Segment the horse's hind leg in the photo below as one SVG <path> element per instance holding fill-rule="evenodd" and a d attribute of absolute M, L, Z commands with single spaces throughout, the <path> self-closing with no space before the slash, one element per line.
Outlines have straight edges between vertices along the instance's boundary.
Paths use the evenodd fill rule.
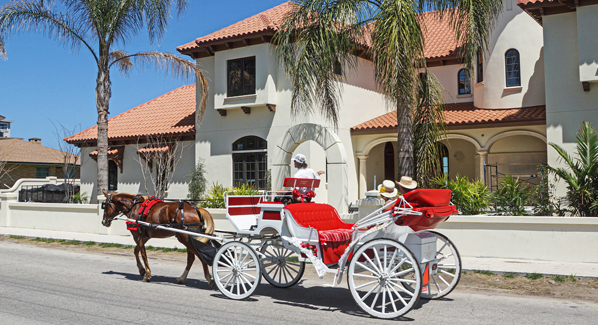
<path fill-rule="evenodd" d="M 216 287 L 215 282 L 212 277 L 209 271 L 209 267 L 200 257 L 200 260 L 202 263 L 203 268 L 205 277 L 208 283 L 212 289 L 215 289 Z"/>
<path fill-rule="evenodd" d="M 186 268 L 183 273 L 180 277 L 176 279 L 175 283 L 177 284 L 181 284 L 185 282 L 186 280 L 191 267 L 194 263 L 195 257 L 194 253 L 188 248 L 187 251 L 187 264 Z"/>
<path fill-rule="evenodd" d="M 209 267 L 202 259 L 197 253 L 191 241 L 192 239 L 187 235 L 181 234 L 177 234 L 177 238 L 182 244 L 186 246 L 188 255 L 188 264 L 186 269 L 182 276 L 178 279 L 176 283 L 179 283 L 178 280 L 184 277 L 186 279 L 187 274 L 194 260 L 194 255 L 197 255 L 202 264 L 204 272 L 205 277 L 208 283 L 213 290 L 215 287 L 215 283 L 213 280 L 209 271 Z"/>
<path fill-rule="evenodd" d="M 149 282 L 151 278 L 151 271 L 149 267 L 146 250 L 145 247 L 145 242 L 147 242 L 147 239 L 141 239 L 140 241 L 141 245 L 138 245 L 138 246 L 140 250 L 141 256 L 145 265 L 145 270 L 142 281 L 145 282 Z M 141 267 L 140 269 L 140 274 L 141 272 Z"/>
<path fill-rule="evenodd" d="M 144 238 L 137 233 L 139 232 L 133 232 L 132 230 L 132 232 L 136 245 L 134 249 L 134 253 L 136 260 L 140 276 L 144 277 L 146 270 L 145 272 L 145 267 L 143 266 L 139 257 L 140 247 L 145 245 L 145 243 L 149 240 L 147 239 L 142 239 Z"/>

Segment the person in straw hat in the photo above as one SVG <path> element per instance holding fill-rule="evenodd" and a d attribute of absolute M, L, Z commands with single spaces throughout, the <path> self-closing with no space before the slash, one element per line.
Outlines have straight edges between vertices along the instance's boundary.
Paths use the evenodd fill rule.
<path fill-rule="evenodd" d="M 397 198 L 398 192 L 393 181 L 389 180 L 384 180 L 382 184 L 378 185 L 378 191 L 385 202 L 386 202 L 390 200 L 396 200 Z"/>
<path fill-rule="evenodd" d="M 401 194 L 403 195 L 417 188 L 418 183 L 411 178 L 412 177 L 406 176 L 402 176 L 400 182 L 396 182 L 396 183 L 399 187 Z"/>

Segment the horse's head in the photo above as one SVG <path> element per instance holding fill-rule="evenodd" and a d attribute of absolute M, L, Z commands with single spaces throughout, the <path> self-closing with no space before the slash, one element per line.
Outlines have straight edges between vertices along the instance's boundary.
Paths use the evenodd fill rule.
<path fill-rule="evenodd" d="M 133 208 L 136 202 L 134 195 L 124 193 L 114 194 L 112 193 L 108 194 L 104 192 L 103 193 L 107 200 L 102 203 L 102 208 L 104 211 L 102 225 L 106 227 L 110 227 L 113 219 L 120 214 L 129 214 Z"/>

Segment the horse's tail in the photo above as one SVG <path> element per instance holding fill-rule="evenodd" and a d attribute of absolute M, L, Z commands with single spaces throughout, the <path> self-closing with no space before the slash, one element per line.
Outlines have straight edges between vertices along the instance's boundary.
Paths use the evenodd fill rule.
<path fill-rule="evenodd" d="M 199 216 L 204 222 L 205 230 L 205 234 L 212 235 L 214 234 L 215 230 L 215 225 L 213 219 L 213 218 L 210 213 L 206 210 L 205 209 L 196 207 L 196 210 Z M 205 243 L 209 242 L 207 238 L 203 238 L 199 241 Z"/>

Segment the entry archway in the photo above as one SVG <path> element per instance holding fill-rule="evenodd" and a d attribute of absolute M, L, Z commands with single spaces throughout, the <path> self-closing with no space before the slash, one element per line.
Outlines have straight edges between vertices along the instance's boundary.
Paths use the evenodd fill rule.
<path fill-rule="evenodd" d="M 328 170 L 328 203 L 335 207 L 339 213 L 347 213 L 348 203 L 348 171 L 346 151 L 344 146 L 338 135 L 326 127 L 318 124 L 308 123 L 303 123 L 291 127 L 284 134 L 277 144 L 273 151 L 272 168 L 272 183 L 281 186 L 285 177 L 293 176 L 290 166 L 292 154 L 299 145 L 304 142 L 310 140 L 315 142 L 324 149 L 326 155 Z"/>

